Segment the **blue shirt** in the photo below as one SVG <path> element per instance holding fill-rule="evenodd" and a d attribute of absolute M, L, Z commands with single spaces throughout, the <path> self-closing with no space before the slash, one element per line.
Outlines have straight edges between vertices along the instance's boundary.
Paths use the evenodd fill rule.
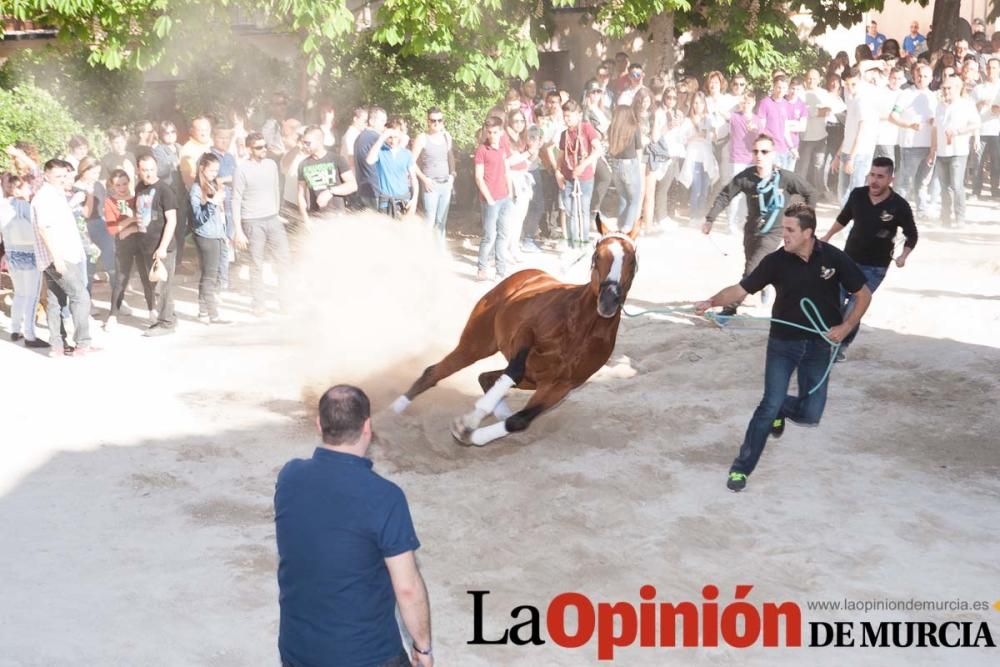
<path fill-rule="evenodd" d="M 918 45 L 926 42 L 926 39 L 924 35 L 918 33 L 915 37 L 908 35 L 903 39 L 903 50 L 914 56 Z"/>
<path fill-rule="evenodd" d="M 887 38 L 884 34 L 878 32 L 875 36 L 871 36 L 866 30 L 865 43 L 870 48 L 874 57 L 878 57 L 880 49 Z"/>
<path fill-rule="evenodd" d="M 413 155 L 408 149 L 400 147 L 394 152 L 388 145 L 383 144 L 376 163 L 378 179 L 377 183 L 378 191 L 381 195 L 393 197 L 410 197 L 410 186 L 409 171 L 413 165 Z"/>
<path fill-rule="evenodd" d="M 396 601 L 385 559 L 420 547 L 403 490 L 374 472 L 369 459 L 318 447 L 310 459 L 293 459 L 279 472 L 274 500 L 276 532 L 279 560 L 278 573 L 280 612 L 279 649 L 282 659 L 297 667 L 373 667 L 404 652 L 394 612 Z"/>
<path fill-rule="evenodd" d="M 192 209 L 192 225 L 194 234 L 203 238 L 214 239 L 221 239 L 226 238 L 226 220 L 223 208 L 217 206 L 210 199 L 202 205 L 201 198 L 201 188 L 197 180 L 192 186 L 189 196 Z"/>
<path fill-rule="evenodd" d="M 228 152 L 223 152 L 213 147 L 209 150 L 213 154 L 220 160 L 220 166 L 218 177 L 222 178 L 235 176 L 237 165 L 237 161 L 234 155 Z M 232 197 L 233 193 L 232 180 L 224 186 L 225 190 L 225 213 L 227 237 L 231 237 L 235 234 L 235 229 L 233 225 L 232 206 Z"/>

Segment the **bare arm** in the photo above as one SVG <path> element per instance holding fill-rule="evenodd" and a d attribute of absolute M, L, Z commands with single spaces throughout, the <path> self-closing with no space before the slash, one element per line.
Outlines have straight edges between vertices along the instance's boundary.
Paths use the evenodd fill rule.
<path fill-rule="evenodd" d="M 353 170 L 349 170 L 341 173 L 341 177 L 344 182 L 339 185 L 335 186 L 330 189 L 331 193 L 338 196 L 345 196 L 353 193 L 357 191 L 357 182 Z"/>
<path fill-rule="evenodd" d="M 422 133 L 414 140 L 413 155 L 416 177 L 424 184 L 425 188 L 429 190 L 433 188 L 433 184 L 419 166 L 419 158 L 423 151 L 426 144 L 426 134 Z"/>
<path fill-rule="evenodd" d="M 167 249 L 171 241 L 174 237 L 176 226 L 176 210 L 173 209 L 164 211 L 165 220 L 165 224 L 159 245 L 156 251 L 155 255 L 161 259 L 165 259 L 167 255 Z"/>
<path fill-rule="evenodd" d="M 298 183 L 297 202 L 300 216 L 305 224 L 308 225 L 309 221 L 308 206 L 307 185 L 305 181 L 301 180 Z"/>
<path fill-rule="evenodd" d="M 475 167 L 475 181 L 478 188 L 485 201 L 489 206 L 495 203 L 489 191 L 489 189 L 485 181 L 485 164 L 477 164 Z"/>
<path fill-rule="evenodd" d="M 417 173 L 417 169 L 414 162 L 414 166 L 408 171 L 411 191 L 411 198 L 406 208 L 411 212 L 416 210 L 416 208 L 420 192 Z"/>
<path fill-rule="evenodd" d="M 840 342 L 857 326 L 870 305 L 872 297 L 872 293 L 866 284 L 860 290 L 854 293 L 855 299 L 855 305 L 851 312 L 843 323 L 833 327 L 826 333 L 826 337 L 830 340 L 836 343 Z"/>
<path fill-rule="evenodd" d="M 425 583 L 419 571 L 413 550 L 385 559 L 402 620 L 416 647 L 426 651 L 431 648 L 431 624 L 429 600 Z M 429 657 L 417 654 L 424 664 L 432 664 L 432 659 L 428 662 Z"/>
<path fill-rule="evenodd" d="M 829 242 L 831 238 L 844 229 L 846 226 L 838 222 L 834 222 L 829 231 L 823 236 L 821 240 L 825 242 Z"/>
<path fill-rule="evenodd" d="M 695 304 L 695 313 L 701 315 L 710 308 L 732 304 L 742 301 L 748 295 L 747 291 L 739 284 L 735 284 L 723 289 L 706 301 L 700 301 Z"/>

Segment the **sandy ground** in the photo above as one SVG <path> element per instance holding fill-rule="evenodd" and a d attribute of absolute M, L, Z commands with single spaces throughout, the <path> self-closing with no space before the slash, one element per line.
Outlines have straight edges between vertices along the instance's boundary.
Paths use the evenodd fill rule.
<path fill-rule="evenodd" d="M 317 389 L 337 381 L 360 382 L 376 399 L 376 468 L 406 489 L 422 546 L 418 554 L 431 594 L 436 655 L 441 666 L 596 664 L 596 641 L 581 648 L 472 646 L 472 590 L 488 590 L 484 628 L 490 638 L 512 624 L 509 611 L 519 604 L 544 608 L 558 592 L 579 591 L 596 601 L 639 601 L 639 587 L 653 584 L 659 601 L 701 601 L 702 586 L 715 583 L 725 606 L 738 584 L 752 584 L 751 603 L 797 601 L 805 620 L 987 621 L 1000 642 L 1000 612 L 810 612 L 806 601 L 852 599 L 996 600 L 1000 595 L 996 541 L 1000 502 L 997 401 L 1000 397 L 1000 230 L 995 209 L 972 206 L 973 224 L 959 231 L 927 227 L 906 269 L 893 268 L 877 295 L 848 363 L 836 366 L 824 421 L 818 430 L 790 426 L 783 439 L 771 442 L 745 494 L 731 494 L 724 486 L 726 472 L 762 390 L 765 332 L 722 330 L 695 318 L 654 316 L 625 320 L 609 366 L 526 432 L 477 450 L 454 446 L 447 424 L 478 397 L 477 373 L 504 365 L 496 358 L 465 370 L 423 396 L 400 418 L 384 406 L 454 342 L 471 304 L 488 286 L 473 282 L 473 252 L 459 243 L 455 260 L 444 259 L 419 236 L 370 224 L 367 243 L 358 235 L 317 241 L 303 305 L 289 318 L 253 322 L 245 298 L 229 295 L 224 312 L 240 322 L 226 329 L 197 325 L 193 275 L 179 289 L 182 324 L 177 336 L 146 340 L 130 325 L 97 339 L 106 351 L 85 359 L 52 360 L 7 343 L 0 344 L 2 427 L 0 454 L 0 666 L 57 665 L 276 665 L 277 603 L 272 497 L 276 472 L 291 457 L 309 456 L 314 445 L 311 398 Z M 679 227 L 643 240 L 631 308 L 686 304 L 738 280 L 742 261 L 735 239 L 719 233 L 714 246 L 693 229 Z M 997 665 L 996 649 L 627 649 L 617 652 L 618 664 L 791 665 Z M 589 264 L 584 258 L 566 277 L 582 282 Z M 531 263 L 558 271 L 558 259 L 546 254 Z"/>

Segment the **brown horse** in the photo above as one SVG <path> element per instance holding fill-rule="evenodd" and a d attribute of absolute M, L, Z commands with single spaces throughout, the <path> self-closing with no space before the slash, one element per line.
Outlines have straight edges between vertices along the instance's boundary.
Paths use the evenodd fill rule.
<path fill-rule="evenodd" d="M 436 364 L 427 368 L 408 391 L 393 403 L 395 412 L 402 412 L 415 397 L 457 371 L 501 351 L 508 361 L 507 368 L 481 374 L 478 381 L 486 394 L 476 402 L 474 410 L 452 422 L 452 434 L 461 444 L 481 446 L 508 434 L 525 430 L 536 417 L 562 400 L 571 390 L 581 385 L 606 363 L 614 349 L 623 305 L 637 270 L 635 240 L 640 227 L 635 226 L 631 234 L 606 233 L 598 215 L 596 224 L 601 235 L 593 252 L 590 283 L 582 285 L 568 285 L 537 269 L 524 270 L 511 275 L 482 297 L 473 309 L 456 348 Z M 536 391 L 522 410 L 514 414 L 503 398 L 512 387 Z M 482 428 L 482 421 L 491 413 L 500 420 Z"/>

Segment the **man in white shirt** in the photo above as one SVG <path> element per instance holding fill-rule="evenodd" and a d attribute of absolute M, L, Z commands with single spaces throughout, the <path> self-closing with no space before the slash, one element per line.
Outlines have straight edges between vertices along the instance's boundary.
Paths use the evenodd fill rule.
<path fill-rule="evenodd" d="M 838 198 L 842 206 L 846 203 L 849 193 L 855 188 L 864 186 L 875 150 L 880 117 L 877 97 L 878 92 L 873 83 L 881 66 L 880 61 L 862 61 L 859 66 L 853 67 L 844 73 L 844 86 L 848 99 L 844 138 L 838 155 L 834 159 L 831 165 L 831 170 L 841 170 L 838 182 Z"/>
<path fill-rule="evenodd" d="M 991 195 L 996 199 L 1000 193 L 1000 134 L 1000 105 L 1000 59 L 993 57 L 988 60 L 986 70 L 986 81 L 975 88 L 975 101 L 982 121 L 979 133 L 982 147 L 982 158 L 974 179 L 973 193 L 977 198 L 982 195 L 984 176 L 984 164 L 988 159 L 990 166 L 990 175 Z"/>
<path fill-rule="evenodd" d="M 890 72 L 885 86 L 879 88 L 880 118 L 875 157 L 888 157 L 896 163 L 900 160 L 897 152 L 899 144 L 899 126 L 891 121 L 890 116 L 895 107 L 896 101 L 901 93 L 901 86 L 906 80 L 903 68 L 893 68 Z"/>
<path fill-rule="evenodd" d="M 56 358 L 64 356 L 64 347 L 62 313 L 67 306 L 73 321 L 76 346 L 72 353 L 78 356 L 91 352 L 89 325 L 91 303 L 86 284 L 86 255 L 73 213 L 66 198 L 65 187 L 72 177 L 72 166 L 63 160 L 53 159 L 44 164 L 44 182 L 31 202 L 32 221 L 35 234 L 35 254 L 37 267 L 43 270 L 48 291 L 47 313 L 49 330 L 50 356 Z"/>
<path fill-rule="evenodd" d="M 348 162 L 353 171 L 355 168 L 355 160 L 354 149 L 357 138 L 367 127 L 369 112 L 367 107 L 359 107 L 354 110 L 352 123 L 344 133 L 341 146 L 341 154 Z"/>
<path fill-rule="evenodd" d="M 900 127 L 899 140 L 901 151 L 901 159 L 895 184 L 898 192 L 915 206 L 918 214 L 926 213 L 930 201 L 927 189 L 932 171 L 927 160 L 930 148 L 933 129 L 933 120 L 938 102 L 937 96 L 928 88 L 934 76 L 931 67 L 924 62 L 914 66 L 913 75 L 914 86 L 901 92 L 890 116 L 891 121 Z"/>
<path fill-rule="evenodd" d="M 821 192 L 825 189 L 822 183 L 822 166 L 825 162 L 827 137 L 826 121 L 829 114 L 844 111 L 843 102 L 823 89 L 821 85 L 821 76 L 818 70 L 810 68 L 805 79 L 805 100 L 808 110 L 805 130 L 802 134 L 799 149 L 799 159 L 796 165 L 795 173 Z"/>
<path fill-rule="evenodd" d="M 965 195 L 964 176 L 970 148 L 970 138 L 980 127 L 980 117 L 974 104 L 970 99 L 961 97 L 962 79 L 954 76 L 945 80 L 941 87 L 942 101 L 936 110 L 930 151 L 927 162 L 932 165 L 937 160 L 936 175 L 941 188 L 941 220 L 945 226 L 962 225 L 965 220 Z"/>

